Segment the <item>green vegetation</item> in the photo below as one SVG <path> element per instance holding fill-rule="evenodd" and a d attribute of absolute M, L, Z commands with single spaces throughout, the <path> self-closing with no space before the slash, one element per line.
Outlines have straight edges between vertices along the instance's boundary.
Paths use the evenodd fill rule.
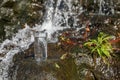
<path fill-rule="evenodd" d="M 83 45 L 87 47 L 90 49 L 91 53 L 98 53 L 99 55 L 103 60 L 105 62 L 107 58 L 111 58 L 111 54 L 109 53 L 112 53 L 112 47 L 110 43 L 109 42 L 109 41 L 111 38 L 112 37 L 102 32 L 100 32 L 97 38 L 98 39 L 91 39 Z"/>

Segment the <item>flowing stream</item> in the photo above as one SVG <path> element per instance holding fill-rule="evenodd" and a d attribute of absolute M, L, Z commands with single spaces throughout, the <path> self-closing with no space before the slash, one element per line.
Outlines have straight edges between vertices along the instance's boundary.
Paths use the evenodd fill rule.
<path fill-rule="evenodd" d="M 9 72 L 8 74 L 9 67 L 13 65 L 12 60 L 14 55 L 25 50 L 29 48 L 29 44 L 30 46 L 34 41 L 35 51 L 36 56 L 35 57 L 38 62 L 41 60 L 41 54 L 39 54 L 41 51 L 43 59 L 47 59 L 47 43 L 54 43 L 58 41 L 57 36 L 59 35 L 59 31 L 69 28 L 76 28 L 76 30 L 79 30 L 85 28 L 85 25 L 79 26 L 78 22 L 79 20 L 78 16 L 86 11 L 87 10 L 83 8 L 81 4 L 78 4 L 78 0 L 47 0 L 45 3 L 45 10 L 46 10 L 43 18 L 44 20 L 42 24 L 41 25 L 37 25 L 33 28 L 31 28 L 26 24 L 24 29 L 19 30 L 11 40 L 6 39 L 0 46 L 0 55 L 4 55 L 0 57 L 0 80 L 9 80 Z M 100 15 L 105 15 L 114 14 L 114 9 L 112 0 L 109 1 L 111 2 L 108 3 L 104 1 L 106 0 L 94 0 L 94 4 L 95 3 L 99 2 L 99 9 L 97 14 Z M 90 0 L 86 0 L 86 4 L 88 1 Z M 75 5 L 72 4 L 74 3 Z M 76 5 L 78 6 L 75 6 Z"/>

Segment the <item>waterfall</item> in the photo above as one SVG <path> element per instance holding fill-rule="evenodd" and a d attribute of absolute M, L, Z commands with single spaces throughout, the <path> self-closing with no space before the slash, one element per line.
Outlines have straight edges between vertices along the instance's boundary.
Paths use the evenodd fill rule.
<path fill-rule="evenodd" d="M 100 0 L 99 9 L 99 14 L 103 15 L 101 14 L 103 14 L 102 9 L 102 5 L 104 4 L 104 0 Z"/>
<path fill-rule="evenodd" d="M 17 53 L 25 50 L 29 48 L 30 44 L 32 44 L 34 41 L 34 49 L 35 57 L 36 61 L 40 62 L 42 60 L 40 59 L 46 60 L 47 58 L 47 43 L 54 43 L 58 41 L 57 37 L 58 37 L 60 29 L 61 30 L 63 30 L 69 28 L 74 28 L 77 30 L 79 30 L 86 27 L 84 26 L 79 26 L 79 24 L 77 24 L 77 20 L 78 22 L 79 20 L 78 16 L 84 12 L 85 11 L 82 6 L 80 2 L 80 4 L 77 4 L 77 0 L 46 0 L 45 5 L 45 10 L 46 10 L 44 15 L 43 18 L 44 21 L 43 22 L 41 25 L 37 25 L 37 23 L 34 28 L 31 28 L 26 24 L 24 29 L 19 30 L 11 40 L 6 39 L 1 45 L 0 43 L 0 55 L 1 55 L 5 55 L 3 57 L 1 56 L 0 59 L 0 80 L 9 80 L 9 72 L 8 74 L 9 67 L 13 65 L 12 60 L 15 54 L 17 54 Z M 99 0 L 99 14 L 101 15 L 105 15 L 114 14 L 114 11 L 113 2 L 114 1 L 110 0 L 110 4 L 106 3 L 105 0 Z M 95 1 L 93 2 L 97 4 L 97 0 L 93 0 Z M 78 6 L 73 5 L 73 2 L 76 3 L 76 5 Z M 86 4 L 89 0 L 85 0 Z M 82 2 L 82 0 L 78 0 L 80 1 Z M 76 28 L 77 25 L 78 27 Z M 40 53 L 42 54 L 39 54 Z"/>
<path fill-rule="evenodd" d="M 42 61 L 45 61 L 47 58 L 47 42 L 46 37 L 47 39 L 47 32 L 46 35 L 44 31 L 40 31 L 42 32 L 34 32 L 34 40 L 35 38 L 34 45 L 34 50 L 35 58 L 38 63 Z"/>
<path fill-rule="evenodd" d="M 113 0 L 108 1 L 110 0 L 106 1 L 108 0 L 100 0 L 99 5 L 99 14 L 102 15 L 109 15 L 114 14 L 114 6 L 113 8 L 114 4 L 113 6 Z"/>
<path fill-rule="evenodd" d="M 13 65 L 12 60 L 14 55 L 29 48 L 29 45 L 33 43 L 34 41 L 35 43 L 34 47 L 35 46 L 37 47 L 35 51 L 35 53 L 37 53 L 38 56 L 36 57 L 39 57 L 35 59 L 38 61 L 40 61 L 41 54 L 38 54 L 38 53 L 42 52 L 43 54 L 41 55 L 45 58 L 47 58 L 47 42 L 56 42 L 57 40 L 57 36 L 53 36 L 54 33 L 57 33 L 58 30 L 63 30 L 64 28 L 71 27 L 68 24 L 68 20 L 68 19 L 71 14 L 70 15 L 71 11 L 71 1 L 73 0 L 58 0 L 56 6 L 53 5 L 55 5 L 55 1 L 53 0 L 47 0 L 46 3 L 46 12 L 44 16 L 44 23 L 43 21 L 42 25 L 36 25 L 36 27 L 32 28 L 31 28 L 26 24 L 24 29 L 18 31 L 14 37 L 10 40 L 8 40 L 8 39 L 3 42 L 0 46 L 1 46 L 0 49 L 0 54 L 2 54 L 5 56 L 1 57 L 0 58 L 0 80 L 9 80 L 9 75 L 8 70 L 9 72 L 9 67 Z M 41 34 L 46 34 L 44 33 L 40 33 L 40 31 L 41 32 L 44 31 L 48 34 L 48 36 L 45 40 L 45 36 L 41 37 Z M 39 34 L 38 33 L 37 37 L 35 36 L 34 31 L 37 32 L 39 32 Z M 67 24 L 67 25 L 62 26 L 63 23 Z M 40 50 L 40 51 L 37 50 L 41 49 Z M 42 49 L 44 50 L 41 50 Z"/>

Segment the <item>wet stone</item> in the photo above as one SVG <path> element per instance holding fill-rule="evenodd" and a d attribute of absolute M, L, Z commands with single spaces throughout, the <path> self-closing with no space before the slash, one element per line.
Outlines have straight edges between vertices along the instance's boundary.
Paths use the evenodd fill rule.
<path fill-rule="evenodd" d="M 0 63 L 2 61 L 0 58 Z"/>

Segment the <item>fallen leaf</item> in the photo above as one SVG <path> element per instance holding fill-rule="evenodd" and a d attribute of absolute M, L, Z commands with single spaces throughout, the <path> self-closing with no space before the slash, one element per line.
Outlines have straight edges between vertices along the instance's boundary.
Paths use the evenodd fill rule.
<path fill-rule="evenodd" d="M 55 62 L 55 67 L 59 69 L 61 67 L 56 63 Z"/>
<path fill-rule="evenodd" d="M 67 54 L 68 53 L 64 54 L 59 58 L 62 60 L 66 58 Z"/>

